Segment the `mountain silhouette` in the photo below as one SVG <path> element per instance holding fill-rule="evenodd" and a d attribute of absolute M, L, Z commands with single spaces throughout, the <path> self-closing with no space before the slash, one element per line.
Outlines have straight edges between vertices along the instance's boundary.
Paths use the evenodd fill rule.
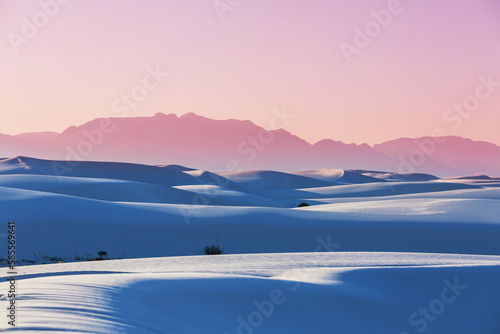
<path fill-rule="evenodd" d="M 372 146 L 349 144 L 327 139 L 311 144 L 283 129 L 267 130 L 247 120 L 216 120 L 189 113 L 179 117 L 174 114 L 158 113 L 153 117 L 111 118 L 96 119 L 79 126 L 71 126 L 60 134 L 52 132 L 29 133 L 13 136 L 0 134 L 0 153 L 1 157 L 27 156 L 44 159 L 129 162 L 156 165 L 169 165 L 173 164 L 214 171 L 268 170 L 296 171 L 323 168 L 356 169 L 410 173 L 419 172 L 445 176 L 471 174 L 500 175 L 500 147 L 490 143 L 474 141 L 458 137 L 442 137 L 439 144 L 429 137 L 417 139 L 401 138 Z"/>

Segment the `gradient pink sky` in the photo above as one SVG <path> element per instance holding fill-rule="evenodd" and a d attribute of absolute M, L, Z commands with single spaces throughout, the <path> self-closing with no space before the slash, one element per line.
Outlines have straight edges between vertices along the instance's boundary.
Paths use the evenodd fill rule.
<path fill-rule="evenodd" d="M 21 34 L 24 16 L 30 20 L 41 9 L 39 1 L 0 0 L 0 109 L 0 133 L 11 134 L 34 131 L 62 131 L 70 125 L 78 125 L 95 118 L 117 116 L 110 107 L 115 99 L 140 84 L 148 66 L 160 66 L 170 76 L 131 112 L 129 116 L 150 116 L 157 112 L 183 114 L 190 112 L 216 119 L 248 119 L 268 129 L 273 109 L 285 107 L 297 116 L 284 128 L 312 143 L 327 138 L 349 142 L 372 144 L 400 137 L 430 136 L 435 128 L 442 128 L 445 135 L 457 135 L 500 144 L 500 87 L 460 124 L 447 122 L 443 118 L 444 111 L 474 93 L 479 77 L 491 75 L 500 83 L 500 3 L 495 0 L 401 1 L 402 12 L 393 16 L 392 21 L 348 64 L 339 46 L 343 42 L 353 44 L 355 26 L 362 28 L 373 19 L 369 12 L 386 9 L 389 1 L 359 0 L 327 0 L 293 1 L 244 0 L 221 20 L 210 0 L 155 0 L 143 1 L 117 0 L 95 1 L 74 0 L 60 6 L 60 10 L 34 37 L 14 51 L 8 37 L 10 33 Z"/>

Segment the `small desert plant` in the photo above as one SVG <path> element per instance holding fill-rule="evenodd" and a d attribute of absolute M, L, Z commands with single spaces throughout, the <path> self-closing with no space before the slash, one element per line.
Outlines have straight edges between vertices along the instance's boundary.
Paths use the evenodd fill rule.
<path fill-rule="evenodd" d="M 305 207 L 310 206 L 308 203 L 304 202 L 302 202 L 302 203 L 297 206 L 300 207 Z"/>
<path fill-rule="evenodd" d="M 34 258 L 36 259 L 34 260 L 38 263 L 41 262 L 41 258 L 37 255 L 38 254 L 32 253 Z"/>
<path fill-rule="evenodd" d="M 102 251 L 102 250 L 97 253 L 99 256 L 95 259 L 98 260 L 103 260 L 107 259 L 108 253 L 106 251 Z"/>
<path fill-rule="evenodd" d="M 221 248 L 219 245 L 219 240 L 217 239 L 216 243 L 215 243 L 210 246 L 206 246 L 205 249 L 205 253 L 208 255 L 215 255 L 222 254 L 224 250 L 224 247 Z"/>

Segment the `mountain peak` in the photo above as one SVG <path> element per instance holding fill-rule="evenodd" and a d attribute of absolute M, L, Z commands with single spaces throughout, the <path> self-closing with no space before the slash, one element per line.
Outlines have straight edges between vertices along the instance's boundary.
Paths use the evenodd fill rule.
<path fill-rule="evenodd" d="M 193 112 L 189 112 L 179 117 L 182 119 L 186 119 L 201 118 L 205 118 L 201 116 L 200 116 Z"/>
<path fill-rule="evenodd" d="M 175 119 L 179 117 L 175 114 L 171 113 L 172 114 L 166 114 L 161 112 L 157 112 L 153 117 L 155 119 Z"/>

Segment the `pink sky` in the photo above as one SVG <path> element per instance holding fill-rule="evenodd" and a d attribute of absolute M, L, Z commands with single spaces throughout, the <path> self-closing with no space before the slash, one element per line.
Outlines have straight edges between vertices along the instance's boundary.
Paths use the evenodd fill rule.
<path fill-rule="evenodd" d="M 78 125 L 95 118 L 119 116 L 111 107 L 114 101 L 141 84 L 147 73 L 146 68 L 158 66 L 170 75 L 131 110 L 127 116 L 149 116 L 158 112 L 182 114 L 190 112 L 217 119 L 248 119 L 269 129 L 274 108 L 286 108 L 297 116 L 284 128 L 312 143 L 327 138 L 349 142 L 372 144 L 399 137 L 416 137 L 430 135 L 439 127 L 448 135 L 457 135 L 500 144 L 500 85 L 467 116 L 451 113 L 443 118 L 447 109 L 474 96 L 480 75 L 500 82 L 500 4 L 495 0 L 400 1 L 399 13 L 393 14 L 391 21 L 348 63 L 340 48 L 342 42 L 353 44 L 356 26 L 362 28 L 374 20 L 370 13 L 387 9 L 389 1 L 348 0 L 274 1 L 258 0 L 244 1 L 220 18 L 211 0 L 156 0 L 142 1 L 118 0 L 94 1 L 74 0 L 61 6 L 38 32 L 15 50 L 11 42 L 13 34 L 22 37 L 23 17 L 33 23 L 33 16 L 43 19 L 41 3 L 49 3 L 57 0 L 28 1 L 0 0 L 0 111 L 0 133 L 11 134 L 33 131 L 61 131 L 71 125 Z"/>

